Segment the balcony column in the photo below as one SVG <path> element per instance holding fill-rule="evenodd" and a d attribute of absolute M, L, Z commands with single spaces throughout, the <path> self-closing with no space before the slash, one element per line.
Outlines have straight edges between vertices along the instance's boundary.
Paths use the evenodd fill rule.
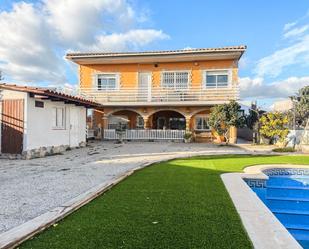
<path fill-rule="evenodd" d="M 237 142 L 237 128 L 233 126 L 234 127 L 230 127 L 229 136 L 229 140 L 231 144 L 236 144 Z"/>
<path fill-rule="evenodd" d="M 108 129 L 108 116 L 104 114 L 102 118 L 103 121 L 102 124 L 103 122 L 102 129 Z"/>
<path fill-rule="evenodd" d="M 149 116 L 143 116 L 144 124 L 144 129 L 151 129 L 150 124 Z"/>
<path fill-rule="evenodd" d="M 191 120 L 192 116 L 185 116 L 186 126 L 186 130 L 191 130 L 190 123 L 191 125 Z"/>

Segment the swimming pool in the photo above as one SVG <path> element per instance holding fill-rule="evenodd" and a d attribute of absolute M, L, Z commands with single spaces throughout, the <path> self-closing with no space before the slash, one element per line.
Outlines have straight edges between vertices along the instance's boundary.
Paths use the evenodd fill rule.
<path fill-rule="evenodd" d="M 309 169 L 281 168 L 265 169 L 263 173 L 270 177 L 266 180 L 260 179 L 244 179 L 246 182 L 257 195 L 294 237 L 301 245 L 304 249 L 309 249 Z"/>

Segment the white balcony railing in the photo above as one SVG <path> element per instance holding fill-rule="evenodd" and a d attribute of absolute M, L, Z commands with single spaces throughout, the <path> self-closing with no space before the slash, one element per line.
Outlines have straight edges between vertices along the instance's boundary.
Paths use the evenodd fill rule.
<path fill-rule="evenodd" d="M 183 140 L 184 138 L 185 130 L 160 130 L 152 129 L 146 130 L 140 129 L 142 130 L 126 130 L 122 137 L 122 139 L 127 140 Z M 103 138 L 107 140 L 114 140 L 119 139 L 119 135 L 117 134 L 116 130 L 112 129 L 104 129 L 103 132 Z"/>
<path fill-rule="evenodd" d="M 123 88 L 115 90 L 100 90 L 92 88 L 79 88 L 79 95 L 100 103 L 105 104 L 133 104 L 144 103 L 153 104 L 176 103 L 190 102 L 194 103 L 201 102 L 212 102 L 210 103 L 222 102 L 239 99 L 239 87 L 217 88 L 213 88 L 191 87 L 187 89 L 176 89 L 168 88 L 156 87 L 151 89 L 129 88 Z"/>

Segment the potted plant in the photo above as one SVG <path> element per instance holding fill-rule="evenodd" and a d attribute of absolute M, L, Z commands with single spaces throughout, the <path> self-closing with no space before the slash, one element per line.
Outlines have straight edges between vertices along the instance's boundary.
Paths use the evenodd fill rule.
<path fill-rule="evenodd" d="M 214 140 L 215 143 L 219 143 L 224 142 L 224 136 L 219 135 L 217 131 L 216 130 L 212 130 L 213 135 L 215 139 Z"/>
<path fill-rule="evenodd" d="M 239 114 L 241 108 L 239 104 L 235 101 L 231 101 L 230 103 L 218 105 L 214 106 L 211 110 L 211 112 L 209 118 L 209 124 L 212 128 L 214 131 L 216 137 L 216 141 L 221 142 L 225 141 L 226 144 L 230 143 L 228 142 L 236 143 L 236 137 L 234 140 L 230 141 L 231 134 L 230 133 L 233 127 L 238 128 L 243 126 L 244 122 L 244 118 L 241 116 Z"/>
<path fill-rule="evenodd" d="M 193 135 L 191 131 L 187 130 L 186 131 L 184 135 L 184 142 L 186 143 L 190 143 L 192 140 Z"/>

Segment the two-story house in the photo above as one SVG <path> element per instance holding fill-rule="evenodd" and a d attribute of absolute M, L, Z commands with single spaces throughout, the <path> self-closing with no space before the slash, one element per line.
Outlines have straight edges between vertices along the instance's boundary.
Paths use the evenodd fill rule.
<path fill-rule="evenodd" d="M 193 131 L 197 140 L 212 137 L 211 129 L 208 124 L 208 117 L 211 107 L 217 104 L 227 103 L 231 100 L 238 100 L 239 96 L 238 77 L 238 61 L 247 48 L 245 46 L 195 49 L 168 51 L 137 52 L 119 53 L 68 53 L 66 58 L 79 65 L 79 90 L 81 94 L 102 104 L 105 108 L 95 111 L 93 119 L 94 125 L 104 130 L 104 137 L 108 139 L 117 122 L 114 118 L 118 116 L 128 120 L 128 128 L 135 132 L 136 137 L 145 135 L 138 134 L 138 130 L 150 130 L 154 132 L 169 139 L 176 138 L 186 130 Z M 170 133 L 160 134 L 160 131 L 171 131 Z M 176 135 L 177 130 L 183 132 Z"/>

